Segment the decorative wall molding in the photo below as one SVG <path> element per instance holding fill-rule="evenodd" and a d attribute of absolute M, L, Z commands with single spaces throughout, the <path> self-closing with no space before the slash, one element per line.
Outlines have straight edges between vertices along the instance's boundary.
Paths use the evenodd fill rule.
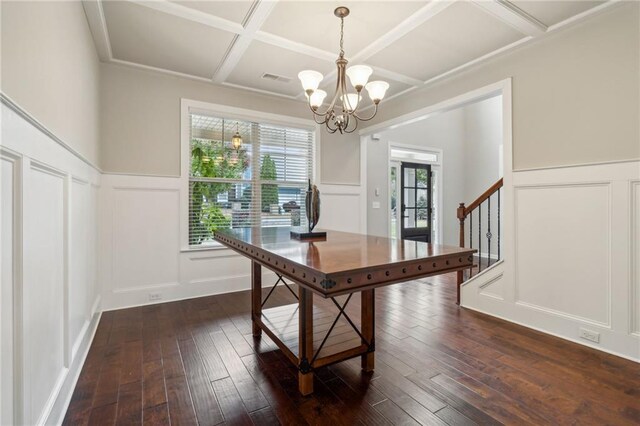
<path fill-rule="evenodd" d="M 100 196 L 102 208 L 100 223 L 101 232 L 100 255 L 102 266 L 100 281 L 105 310 L 109 310 L 245 290 L 250 288 L 249 262 L 243 257 L 226 248 L 215 247 L 192 250 L 182 250 L 179 241 L 168 242 L 146 250 L 140 250 L 115 238 L 115 230 L 119 228 L 126 229 L 130 232 L 139 232 L 137 224 L 142 220 L 152 229 L 176 229 L 183 225 L 179 209 L 172 207 L 174 203 L 162 198 L 164 194 L 176 194 L 177 199 L 182 199 L 184 189 L 180 178 L 103 174 Z M 360 194 L 355 186 L 321 185 L 323 200 L 323 215 L 319 226 L 331 229 L 342 229 L 346 226 L 360 229 Z M 122 258 L 130 259 L 139 271 L 158 267 L 158 255 L 164 259 L 177 259 L 177 268 L 162 266 L 163 272 L 150 281 L 134 285 L 137 281 L 131 272 L 116 271 L 114 260 L 115 252 Z M 144 217 L 144 209 L 135 206 L 136 199 L 132 197 L 115 199 L 121 194 L 139 191 L 147 197 L 146 204 L 155 206 L 154 218 Z M 272 286 L 276 279 L 272 272 L 264 270 L 263 281 L 265 287 Z M 149 293 L 158 293 L 161 299 L 152 301 Z M 343 213 L 346 204 L 351 215 L 347 219 Z M 337 212 L 337 217 L 324 212 L 333 209 Z M 155 256 L 148 256 L 148 250 L 154 250 Z"/>
<path fill-rule="evenodd" d="M 640 314 L 638 269 L 640 261 L 637 249 L 640 203 L 640 161 L 623 161 L 613 163 L 563 167 L 514 172 L 512 182 L 506 183 L 514 193 L 514 198 L 505 205 L 505 245 L 506 249 L 503 263 L 468 281 L 462 288 L 462 302 L 463 306 L 578 343 L 640 362 Z M 490 272 L 495 268 L 504 289 L 504 301 L 482 294 L 482 289 L 492 285 L 496 275 Z M 600 334 L 600 344 L 580 339 L 578 333 L 581 326 Z M 529 283 L 522 282 L 524 269 Z M 529 236 L 523 240 L 523 232 L 528 232 Z M 526 284 L 527 297 L 522 296 Z"/>
<path fill-rule="evenodd" d="M 12 111 L 36 129 L 44 134 L 48 138 L 56 143 L 73 155 L 95 170 L 101 173 L 101 170 L 98 166 L 94 164 L 72 147 L 61 139 L 59 138 L 37 119 L 21 107 L 7 95 L 0 91 L 0 103 Z"/>
<path fill-rule="evenodd" d="M 609 328 L 611 327 L 611 266 L 613 254 L 610 243 L 613 225 L 610 217 L 612 181 L 589 181 L 585 182 L 565 182 L 537 184 L 522 184 L 514 185 L 514 236 L 515 245 L 514 256 L 514 289 L 515 303 L 521 306 L 572 319 L 580 320 L 584 322 Z M 596 290 L 604 291 L 604 298 L 597 297 L 602 304 L 606 318 L 602 320 L 583 316 L 560 309 L 544 306 L 534 302 L 523 300 L 521 269 L 524 265 L 529 268 L 524 275 L 533 283 L 529 285 L 539 287 L 542 292 L 543 280 L 535 277 L 532 269 L 538 269 L 537 265 L 546 265 L 543 275 L 548 276 L 560 271 L 548 271 L 552 266 L 551 262 L 534 261 L 522 245 L 520 235 L 521 230 L 531 230 L 530 226 L 526 224 L 521 227 L 520 222 L 525 215 L 539 216 L 541 212 L 536 210 L 530 205 L 523 206 L 522 191 L 535 191 L 539 198 L 545 198 L 544 192 L 558 190 L 563 192 L 594 188 L 605 189 L 604 200 L 595 198 L 604 194 L 594 195 L 594 199 L 586 199 L 588 193 L 583 193 L 581 198 L 585 206 L 557 206 L 559 196 L 552 200 L 550 196 L 544 201 L 536 203 L 541 210 L 557 209 L 553 218 L 545 222 L 548 227 L 541 227 L 548 236 L 542 235 L 534 250 L 546 258 L 545 253 L 552 253 L 553 259 L 558 265 L 566 263 L 568 257 L 576 256 L 583 258 L 589 254 L 585 251 L 594 243 L 593 239 L 602 234 L 593 231 L 589 228 L 595 225 L 594 220 L 587 220 L 584 216 L 590 212 L 589 205 L 594 207 L 599 200 L 606 204 L 606 217 L 603 224 L 605 235 L 605 242 L 601 248 L 603 253 L 608 253 L 604 259 L 598 256 L 579 268 L 577 264 L 567 267 L 573 270 L 575 275 L 585 270 L 585 275 L 576 286 L 577 291 L 593 276 L 593 286 L 583 294 L 583 298 L 589 295 L 597 298 Z M 553 253 L 544 248 L 549 241 L 556 225 L 567 233 L 571 231 L 572 226 L 580 228 L 574 237 L 584 237 L 582 241 L 567 237 L 563 234 L 562 240 L 548 244 L 555 249 Z M 586 272 L 585 267 L 599 265 L 604 262 L 604 282 L 596 278 L 593 270 Z M 565 298 L 558 296 L 551 297 L 550 304 L 556 303 Z M 567 285 L 571 280 L 571 274 L 567 273 L 563 285 Z M 563 217 L 561 213 L 566 213 L 573 217 L 573 221 Z M 545 288 L 547 293 L 552 292 L 553 288 Z M 564 242 L 567 246 L 559 247 Z M 527 291 L 532 292 L 530 287 Z"/>
<path fill-rule="evenodd" d="M 2 165 L 12 164 L 13 174 L 12 191 L 3 191 L 0 195 L 13 204 L 12 236 L 15 241 L 10 247 L 13 264 L 12 304 L 13 318 L 9 350 L 3 346 L 3 354 L 12 353 L 11 359 L 13 410 L 10 423 L 23 424 L 57 424 L 61 422 L 91 340 L 100 310 L 95 277 L 97 261 L 91 247 L 92 229 L 97 229 L 97 221 L 91 215 L 97 211 L 97 198 L 91 196 L 100 185 L 100 171 L 40 123 L 2 94 Z M 3 414 L 2 422 L 8 418 Z"/>
<path fill-rule="evenodd" d="M 494 277 L 488 279 L 478 286 L 478 290 L 479 294 L 483 295 L 483 296 L 495 298 L 499 300 L 504 300 L 503 290 L 501 287 L 496 293 L 492 287 L 495 287 L 497 283 L 501 284 L 501 280 L 504 274 L 500 273 Z"/>

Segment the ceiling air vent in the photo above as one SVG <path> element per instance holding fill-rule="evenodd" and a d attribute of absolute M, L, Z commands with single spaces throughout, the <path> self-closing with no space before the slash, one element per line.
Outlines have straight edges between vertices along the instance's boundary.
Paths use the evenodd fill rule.
<path fill-rule="evenodd" d="M 292 79 L 288 77 L 269 73 L 264 73 L 262 76 L 263 80 L 264 79 L 281 82 L 284 83 L 289 83 Z"/>

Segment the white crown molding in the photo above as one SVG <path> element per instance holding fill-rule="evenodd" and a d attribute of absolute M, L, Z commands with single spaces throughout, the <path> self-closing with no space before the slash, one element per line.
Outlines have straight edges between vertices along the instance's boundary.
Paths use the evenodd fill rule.
<path fill-rule="evenodd" d="M 110 41 L 101 0 L 83 0 L 82 3 L 89 26 L 91 32 L 95 43 L 97 53 L 101 61 L 106 62 L 112 60 L 112 53 Z"/>
<path fill-rule="evenodd" d="M 404 75 L 399 73 L 375 66 L 371 66 L 375 74 L 379 75 L 381 77 L 389 79 L 412 86 L 419 86 L 423 84 L 423 81 L 410 77 Z"/>
<path fill-rule="evenodd" d="M 486 61 L 493 57 L 513 49 L 533 39 L 532 37 L 527 36 L 510 44 L 502 47 L 477 58 L 463 64 L 426 80 L 423 84 L 424 86 L 429 85 L 452 75 L 460 72 L 472 66 Z"/>
<path fill-rule="evenodd" d="M 494 0 L 490 1 L 484 0 L 474 0 L 472 3 L 527 36 L 534 37 L 544 34 L 549 28 L 535 18 L 508 1 L 504 0 Z"/>
<path fill-rule="evenodd" d="M 237 89 L 246 90 L 258 93 L 274 96 L 287 99 L 297 101 L 301 101 L 297 97 L 280 93 L 270 91 L 241 85 L 236 84 L 227 82 L 221 82 L 220 85 Z"/>
<path fill-rule="evenodd" d="M 226 80 L 242 57 L 253 40 L 262 42 L 319 59 L 334 62 L 336 54 L 259 30 L 279 0 L 256 0 L 243 25 L 165 0 L 150 1 L 136 0 L 127 0 L 138 5 L 203 24 L 218 29 L 231 32 L 236 35 L 224 59 L 218 67 L 212 79 L 135 63 L 113 58 L 107 29 L 102 8 L 102 0 L 82 0 L 100 59 L 104 61 L 181 77 L 299 101 L 306 101 L 304 93 L 293 96 L 226 82 Z M 386 101 L 452 76 L 534 40 L 538 40 L 559 29 L 569 26 L 621 2 L 621 0 L 610 0 L 600 5 L 548 27 L 506 0 L 470 0 L 479 8 L 522 32 L 526 37 L 423 81 L 386 69 L 374 67 L 375 72 L 384 78 L 410 85 L 411 87 L 387 98 Z M 352 63 L 365 63 L 367 59 L 374 55 L 438 14 L 454 3 L 467 0 L 433 0 L 373 42 L 350 59 Z M 325 84 L 333 82 L 337 73 L 333 69 L 324 79 Z"/>
<path fill-rule="evenodd" d="M 243 33 L 235 38 L 229 50 L 222 61 L 220 65 L 214 74 L 213 80 L 216 84 L 224 82 L 235 68 L 247 50 L 255 34 L 264 24 L 275 7 L 277 0 L 271 0 L 269 1 L 260 1 L 252 9 L 246 21 Z"/>

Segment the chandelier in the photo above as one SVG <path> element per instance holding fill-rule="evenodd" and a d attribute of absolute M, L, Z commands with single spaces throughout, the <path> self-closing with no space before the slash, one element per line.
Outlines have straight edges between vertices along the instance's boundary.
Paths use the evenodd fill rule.
<path fill-rule="evenodd" d="M 346 68 L 348 62 L 344 57 L 343 41 L 344 19 L 350 12 L 347 7 L 337 7 L 333 14 L 340 19 L 340 51 L 338 59 L 336 60 L 337 70 L 336 92 L 331 102 L 324 112 L 320 110 L 327 93 L 318 89 L 323 76 L 320 72 L 309 70 L 301 71 L 298 75 L 306 94 L 310 108 L 314 116 L 316 123 L 325 125 L 329 133 L 351 133 L 356 130 L 359 121 L 367 121 L 372 119 L 378 111 L 378 105 L 384 96 L 390 84 L 383 81 L 377 81 L 367 82 L 373 71 L 370 67 L 363 65 L 357 65 Z M 362 98 L 361 92 L 364 87 L 373 103 L 374 111 L 368 118 L 361 117 L 358 113 Z M 356 93 L 348 93 L 346 79 L 347 75 Z"/>

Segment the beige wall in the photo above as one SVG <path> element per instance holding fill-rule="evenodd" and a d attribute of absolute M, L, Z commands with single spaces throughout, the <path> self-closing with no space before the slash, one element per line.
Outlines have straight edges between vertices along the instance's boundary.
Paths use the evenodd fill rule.
<path fill-rule="evenodd" d="M 101 64 L 101 152 L 103 169 L 108 172 L 168 176 L 177 176 L 180 172 L 180 99 L 184 98 L 302 118 L 311 119 L 310 114 L 304 103 L 300 102 L 178 77 L 116 65 Z M 347 136 L 333 138 L 322 129 L 321 136 L 321 173 L 325 182 L 340 183 L 359 183 L 358 145 Z"/>
<path fill-rule="evenodd" d="M 640 27 L 639 4 L 634 2 L 617 5 L 598 16 L 552 34 L 543 39 L 441 82 L 382 104 L 376 123 L 405 114 L 509 77 L 513 84 L 513 141 L 514 169 L 522 169 L 561 165 L 580 164 L 640 158 Z"/>
<path fill-rule="evenodd" d="M 350 134 L 340 134 L 338 133 L 330 134 L 323 129 L 321 135 L 322 140 L 321 165 L 321 173 L 322 183 L 327 184 L 348 184 L 359 185 L 360 181 L 360 138 L 357 132 Z"/>
<path fill-rule="evenodd" d="M 32 115 L 59 138 L 95 165 L 99 165 L 99 104 L 98 100 L 99 82 L 99 64 L 92 38 L 81 2 L 23 2 L 1 1 L 1 64 L 1 90 L 22 108 Z"/>

